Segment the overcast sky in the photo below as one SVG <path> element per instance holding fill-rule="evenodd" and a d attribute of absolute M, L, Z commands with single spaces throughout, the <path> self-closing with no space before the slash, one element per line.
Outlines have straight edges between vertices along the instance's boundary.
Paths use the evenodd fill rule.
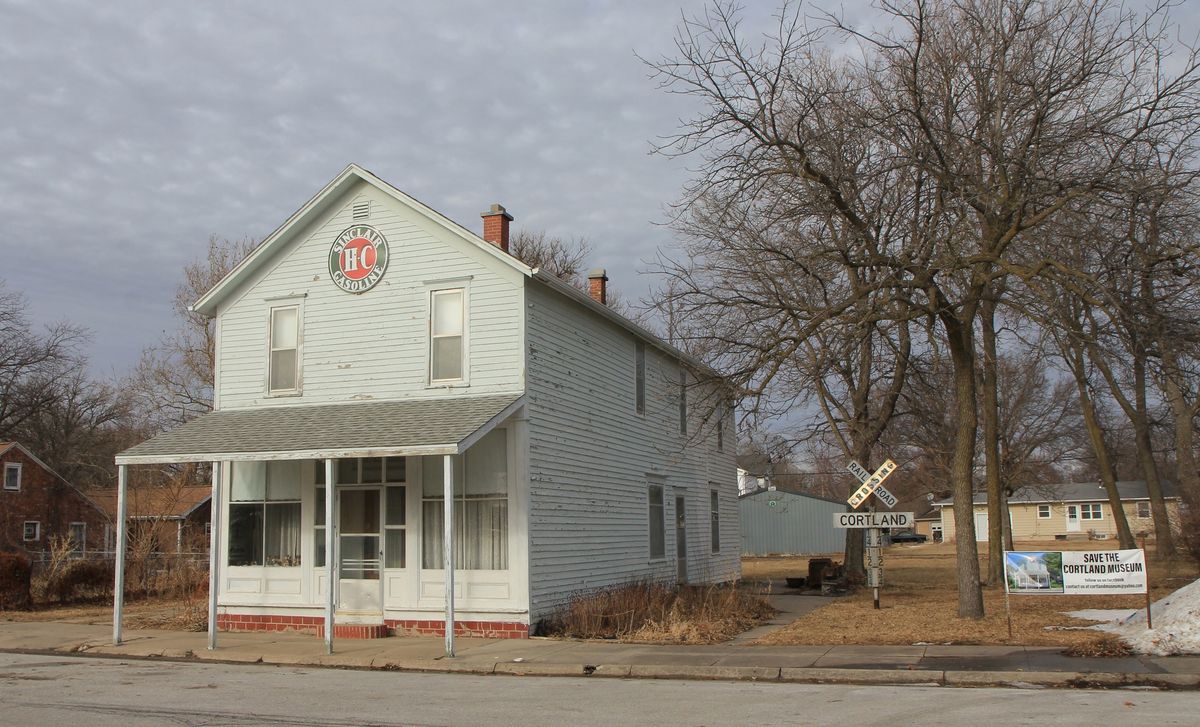
<path fill-rule="evenodd" d="M 75 2 L 0 0 L 0 278 L 27 296 L 35 322 L 66 320 L 89 327 L 95 337 L 88 349 L 96 373 L 123 375 L 173 321 L 170 304 L 184 264 L 203 255 L 209 236 L 263 238 L 351 161 L 359 164 L 472 230 L 480 231 L 479 212 L 499 201 L 515 216 L 514 228 L 589 239 L 595 248 L 589 266 L 607 267 L 613 286 L 634 301 L 646 292 L 645 263 L 673 238 L 662 224 L 688 173 L 682 163 L 649 153 L 654 140 L 675 130 L 689 103 L 659 90 L 637 55 L 654 59 L 669 52 L 681 11 L 692 15 L 705 5 L 700 1 L 386 2 L 175 2 Z M 765 26 L 773 3 L 755 3 L 750 27 Z M 1178 14 L 1194 35 L 1200 10 L 1187 7 Z M 852 16 L 867 4 L 850 0 L 844 4 Z"/>

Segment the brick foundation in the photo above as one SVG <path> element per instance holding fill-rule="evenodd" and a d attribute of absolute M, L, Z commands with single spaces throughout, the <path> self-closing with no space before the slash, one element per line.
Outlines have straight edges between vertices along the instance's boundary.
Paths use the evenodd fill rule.
<path fill-rule="evenodd" d="M 294 616 L 275 614 L 225 614 L 217 616 L 218 629 L 230 632 L 277 632 L 292 631 L 324 636 L 324 618 L 319 616 Z M 383 625 L 334 624 L 334 639 L 347 639 L 381 638 L 394 634 L 400 636 L 445 636 L 444 620 L 387 619 Z M 455 635 L 467 637 L 498 638 L 529 638 L 529 625 L 511 622 L 471 621 L 457 621 Z"/>

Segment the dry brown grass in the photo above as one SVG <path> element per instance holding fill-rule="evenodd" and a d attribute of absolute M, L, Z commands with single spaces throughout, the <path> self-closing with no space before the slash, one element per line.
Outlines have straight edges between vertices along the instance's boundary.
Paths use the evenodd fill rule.
<path fill-rule="evenodd" d="M 125 625 L 131 628 L 154 628 L 170 630 L 201 631 L 207 629 L 207 601 L 184 598 L 149 598 L 125 603 Z M 29 622 L 57 622 L 83 624 L 112 624 L 113 605 L 109 602 L 63 606 L 51 606 L 29 611 L 0 611 L 0 621 Z"/>
<path fill-rule="evenodd" d="M 1098 639 L 1095 631 L 1062 630 L 1094 623 L 1066 616 L 1063 612 L 1086 609 L 1144 609 L 1145 596 L 1010 596 L 1013 636 L 1009 637 L 1002 587 L 984 589 L 985 619 L 958 619 L 955 558 L 952 543 L 888 547 L 884 554 L 884 586 L 881 590 L 881 609 L 874 610 L 871 589 L 862 589 L 847 597 L 837 599 L 759 641 L 768 644 L 903 644 L 926 643 L 1053 645 L 1078 646 Z M 1159 599 L 1198 577 L 1197 563 L 1185 558 L 1165 567 L 1151 556 L 1149 570 L 1152 598 Z M 743 579 L 762 580 L 804 575 L 807 571 L 807 558 L 753 558 L 743 562 Z M 1106 544 L 1085 541 L 1023 545 L 1022 550 L 1056 549 L 1099 550 Z"/>
<path fill-rule="evenodd" d="M 762 598 L 731 586 L 685 586 L 677 589 L 659 583 L 635 582 L 620 587 L 581 596 L 575 599 L 559 617 L 546 623 L 548 635 L 587 639 L 613 639 L 631 643 L 682 643 L 707 644 L 725 641 L 769 618 L 775 612 Z"/>

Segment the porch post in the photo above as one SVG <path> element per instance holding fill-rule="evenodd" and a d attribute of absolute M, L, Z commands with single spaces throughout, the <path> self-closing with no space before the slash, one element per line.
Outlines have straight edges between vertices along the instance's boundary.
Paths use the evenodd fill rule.
<path fill-rule="evenodd" d="M 337 571 L 334 544 L 335 540 L 334 505 L 335 492 L 334 471 L 334 459 L 325 459 L 325 479 L 326 485 L 325 508 L 325 546 L 327 577 L 327 593 L 324 624 L 325 624 L 325 644 L 327 654 L 333 654 L 334 609 L 335 605 L 335 591 L 337 584 Z"/>
<path fill-rule="evenodd" d="M 443 546 L 445 575 L 445 652 L 447 657 L 454 657 L 455 598 L 454 577 L 455 564 L 454 555 L 454 476 L 453 455 L 444 455 L 444 542 Z"/>
<path fill-rule="evenodd" d="M 208 626 L 208 650 L 217 649 L 217 596 L 220 579 L 219 569 L 221 544 L 219 535 L 223 520 L 223 515 L 221 492 L 222 462 L 212 462 L 212 489 L 210 503 L 210 536 Z"/>
<path fill-rule="evenodd" d="M 114 569 L 115 573 L 114 588 L 113 645 L 121 645 L 125 578 L 125 562 L 127 546 L 126 539 L 127 487 L 127 465 L 121 464 L 118 468 L 117 527 Z"/>

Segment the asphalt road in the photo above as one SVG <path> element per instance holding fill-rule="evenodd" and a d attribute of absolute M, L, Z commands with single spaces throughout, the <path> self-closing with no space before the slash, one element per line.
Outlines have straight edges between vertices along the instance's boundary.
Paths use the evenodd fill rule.
<path fill-rule="evenodd" d="M 0 654 L 0 725 L 86 725 L 93 727 L 287 725 L 488 725 L 810 725 L 889 725 L 1038 725 L 1150 724 L 1159 727 L 1195 724 L 1196 693 L 1189 692 L 966 689 L 939 687 L 872 687 L 589 678 L 551 678 L 426 674 L 233 664 L 229 665 L 12 654 Z"/>

